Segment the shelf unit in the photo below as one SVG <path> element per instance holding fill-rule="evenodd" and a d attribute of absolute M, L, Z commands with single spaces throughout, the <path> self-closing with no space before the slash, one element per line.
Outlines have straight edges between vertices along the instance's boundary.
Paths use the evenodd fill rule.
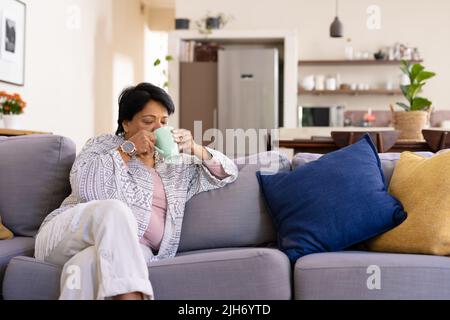
<path fill-rule="evenodd" d="M 308 66 L 314 66 L 318 67 L 325 66 L 332 66 L 336 67 L 345 66 L 345 67 L 350 66 L 400 66 L 401 60 L 385 60 L 366 59 L 362 60 L 299 60 L 297 65 L 301 67 Z M 400 95 L 403 93 L 398 89 L 389 90 L 381 88 L 376 89 L 364 90 L 306 90 L 300 87 L 299 86 L 298 93 L 299 95 L 320 96 L 345 95 L 354 96 L 389 96 Z M 407 60 L 411 63 L 420 63 L 424 60 Z"/>
<path fill-rule="evenodd" d="M 300 88 L 299 89 L 299 94 L 316 95 L 352 95 L 356 96 L 361 95 L 400 95 L 402 94 L 401 90 L 392 90 L 380 89 L 358 90 L 307 90 Z"/>
<path fill-rule="evenodd" d="M 357 66 L 361 66 L 365 65 L 369 66 L 373 65 L 377 66 L 382 65 L 400 65 L 401 60 L 301 60 L 298 62 L 299 66 L 340 66 L 338 65 L 346 66 L 350 66 L 352 65 Z M 411 63 L 419 63 L 423 62 L 423 60 L 410 60 Z"/>

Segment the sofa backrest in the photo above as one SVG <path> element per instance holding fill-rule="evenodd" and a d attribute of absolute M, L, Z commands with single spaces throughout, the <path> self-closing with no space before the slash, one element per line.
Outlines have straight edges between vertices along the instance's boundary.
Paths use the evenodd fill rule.
<path fill-rule="evenodd" d="M 239 170 L 239 175 L 236 181 L 222 188 L 198 194 L 189 201 L 186 205 L 179 249 L 180 252 L 205 249 L 231 247 L 258 246 L 276 242 L 276 232 L 266 208 L 259 186 L 256 175 L 258 170 L 271 172 L 288 171 L 292 168 L 290 162 L 285 156 L 275 152 L 267 152 L 245 158 L 240 158 L 235 160 Z"/>
<path fill-rule="evenodd" d="M 379 155 L 385 180 L 386 185 L 389 186 L 395 166 L 397 162 L 400 158 L 401 153 L 380 153 Z M 292 160 L 292 165 L 293 169 L 312 161 L 319 159 L 322 155 L 321 154 L 305 153 L 297 153 Z M 430 157 L 435 154 L 431 152 L 416 152 L 416 154 L 421 155 L 425 157 Z"/>
<path fill-rule="evenodd" d="M 54 135 L 30 135 L 0 139 L 0 153 L 1 157 L 0 174 L 0 213 L 4 224 L 17 236 L 35 236 L 43 220 L 50 212 L 59 207 L 62 202 L 70 193 L 69 174 L 75 158 L 76 146 L 70 139 Z"/>

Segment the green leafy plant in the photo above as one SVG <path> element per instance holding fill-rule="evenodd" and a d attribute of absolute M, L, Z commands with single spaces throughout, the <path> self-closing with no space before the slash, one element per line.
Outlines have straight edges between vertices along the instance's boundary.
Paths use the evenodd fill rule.
<path fill-rule="evenodd" d="M 163 88 L 168 88 L 169 86 L 168 73 L 166 69 L 164 69 L 163 68 L 162 73 L 165 79 L 165 81 L 162 85 Z M 162 62 L 159 58 L 154 61 L 153 65 L 155 68 L 159 68 L 160 67 Z M 165 62 L 166 61 L 169 62 L 173 60 L 173 57 L 170 55 L 168 55 L 164 57 Z"/>
<path fill-rule="evenodd" d="M 410 81 L 410 85 L 402 85 L 401 89 L 404 96 L 408 101 L 409 105 L 401 102 L 397 102 L 397 105 L 401 107 L 407 111 L 420 111 L 427 110 L 431 107 L 432 103 L 431 101 L 423 97 L 419 97 L 418 95 L 426 83 L 426 80 L 430 79 L 436 75 L 434 72 L 429 71 L 425 70 L 425 67 L 419 63 L 413 64 L 413 65 L 408 61 L 402 59 L 401 65 L 401 69 L 403 73 L 407 75 Z"/>

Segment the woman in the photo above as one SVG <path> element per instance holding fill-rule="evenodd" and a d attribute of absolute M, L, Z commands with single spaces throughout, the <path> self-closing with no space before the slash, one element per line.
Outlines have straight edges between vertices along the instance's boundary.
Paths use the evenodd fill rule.
<path fill-rule="evenodd" d="M 173 101 L 163 90 L 146 82 L 124 90 L 119 99 L 119 117 L 116 135 L 109 134 L 90 139 L 76 159 L 70 174 L 72 193 L 59 208 L 46 217 L 37 235 L 35 255 L 37 259 L 64 266 L 61 278 L 61 299 L 155 299 L 148 275 L 147 263 L 175 256 L 179 243 L 185 204 L 195 194 L 224 186 L 234 181 L 238 174 L 236 165 L 222 153 L 196 144 L 188 130 L 173 130 L 174 141 L 179 145 L 181 161 L 174 163 L 165 162 L 155 149 L 155 130 L 167 125 L 169 116 L 174 113 Z"/>

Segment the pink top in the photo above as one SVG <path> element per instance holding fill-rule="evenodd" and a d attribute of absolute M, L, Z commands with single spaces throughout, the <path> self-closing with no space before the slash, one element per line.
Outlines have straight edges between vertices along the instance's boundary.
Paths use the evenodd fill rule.
<path fill-rule="evenodd" d="M 160 176 L 152 167 L 150 170 L 152 176 L 154 189 L 153 192 L 152 215 L 147 229 L 140 241 L 143 244 L 149 247 L 154 251 L 158 251 L 164 234 L 167 205 L 167 201 L 165 191 Z M 211 160 L 207 160 L 203 162 L 210 172 L 214 176 L 221 180 L 229 176 L 224 170 L 221 164 L 213 159 Z"/>

